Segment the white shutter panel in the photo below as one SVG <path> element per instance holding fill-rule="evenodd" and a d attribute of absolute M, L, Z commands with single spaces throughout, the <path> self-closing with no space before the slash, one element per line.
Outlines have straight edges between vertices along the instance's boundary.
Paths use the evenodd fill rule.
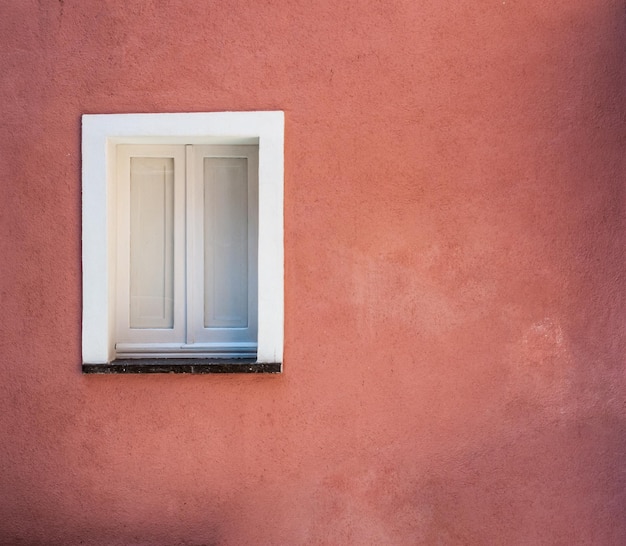
<path fill-rule="evenodd" d="M 116 308 L 117 326 L 116 345 L 118 354 L 144 350 L 145 344 L 171 343 L 185 344 L 185 148 L 181 145 L 118 145 L 117 150 L 117 221 Z"/>
<path fill-rule="evenodd" d="M 257 344 L 258 178 L 258 146 L 197 145 L 187 148 L 192 155 L 193 179 L 188 175 L 188 183 L 194 188 L 188 200 L 188 219 L 194 225 L 190 237 L 190 266 L 193 270 L 189 284 L 192 297 L 188 322 L 188 343 L 206 346 L 208 352 L 248 356 L 255 353 Z"/>
<path fill-rule="evenodd" d="M 204 201 L 204 317 L 203 324 L 204 328 L 227 327 L 245 328 L 248 324 L 248 171 L 246 158 L 211 158 L 205 157 L 203 169 Z"/>
<path fill-rule="evenodd" d="M 174 158 L 156 158 L 134 157 L 130 161 L 130 324 L 130 328 L 172 328 L 174 323 L 173 302 L 174 258 L 173 254 L 174 226 L 173 218 L 174 192 Z"/>

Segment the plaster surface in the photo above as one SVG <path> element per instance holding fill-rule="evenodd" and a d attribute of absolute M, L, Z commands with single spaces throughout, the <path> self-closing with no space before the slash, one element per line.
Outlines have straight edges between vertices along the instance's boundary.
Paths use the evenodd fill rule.
<path fill-rule="evenodd" d="M 623 545 L 626 541 L 625 303 L 624 299 L 626 11 L 618 0 L 494 1 L 270 1 L 6 0 L 0 9 L 0 254 L 2 261 L 0 280 L 0 544 L 146 546 L 349 544 L 448 545 Z M 278 109 L 285 112 L 285 328 L 283 375 L 81 375 L 81 114 L 91 113 L 225 111 Z"/>

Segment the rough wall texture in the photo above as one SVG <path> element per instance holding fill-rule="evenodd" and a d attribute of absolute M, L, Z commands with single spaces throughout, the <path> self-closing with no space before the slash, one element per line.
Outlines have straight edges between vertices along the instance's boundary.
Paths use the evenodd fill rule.
<path fill-rule="evenodd" d="M 624 260 L 626 138 L 626 9 L 619 0 L 485 0 L 303 1 L 5 0 L 0 8 L 0 232 L 2 324 L 0 328 L 0 544 L 90 545 L 505 544 L 626 544 L 626 422 Z M 80 114 L 89 113 L 249 110 L 284 109 L 286 117 L 286 372 L 280 376 L 81 376 Z"/>

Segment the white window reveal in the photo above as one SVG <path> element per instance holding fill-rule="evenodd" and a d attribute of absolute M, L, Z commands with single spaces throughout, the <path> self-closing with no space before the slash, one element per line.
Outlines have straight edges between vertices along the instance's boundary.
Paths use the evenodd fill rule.
<path fill-rule="evenodd" d="M 283 240 L 282 236 L 283 168 L 283 112 L 172 114 L 83 115 L 83 370 L 91 364 L 107 364 L 116 359 L 245 358 L 258 363 L 282 363 L 283 334 Z"/>

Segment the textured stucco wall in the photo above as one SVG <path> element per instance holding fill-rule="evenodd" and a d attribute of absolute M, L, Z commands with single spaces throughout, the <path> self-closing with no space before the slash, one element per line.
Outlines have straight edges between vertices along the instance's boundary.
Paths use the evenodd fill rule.
<path fill-rule="evenodd" d="M 0 254 L 2 261 L 0 280 L 0 544 L 89 545 L 508 544 L 626 544 L 626 434 L 624 229 L 626 14 L 622 1 L 600 0 L 272 1 L 5 0 L 0 7 Z M 285 110 L 286 320 L 285 373 L 280 376 L 86 376 L 80 375 L 80 115 L 86 113 L 252 110 Z"/>

